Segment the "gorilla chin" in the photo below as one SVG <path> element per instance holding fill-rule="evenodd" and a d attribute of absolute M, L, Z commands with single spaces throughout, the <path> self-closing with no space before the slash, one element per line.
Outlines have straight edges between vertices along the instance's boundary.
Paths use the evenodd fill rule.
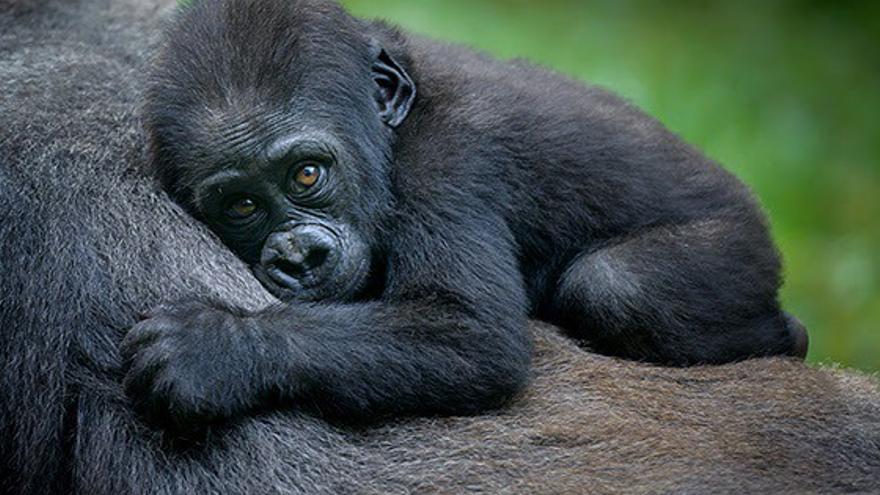
<path fill-rule="evenodd" d="M 359 235 L 344 225 L 330 226 L 318 223 L 288 222 L 269 235 L 263 247 L 259 262 L 252 267 L 256 276 L 264 286 L 278 298 L 285 301 L 351 300 L 366 284 L 369 272 L 369 249 Z"/>

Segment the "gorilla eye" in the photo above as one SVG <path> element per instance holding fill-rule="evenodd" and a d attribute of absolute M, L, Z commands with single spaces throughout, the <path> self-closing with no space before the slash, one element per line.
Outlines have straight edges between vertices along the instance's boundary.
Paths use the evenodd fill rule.
<path fill-rule="evenodd" d="M 302 191 L 311 187 L 316 184 L 321 175 L 321 169 L 320 165 L 313 163 L 306 163 L 298 169 L 293 179 L 295 183 L 293 184 L 294 190 Z"/>
<path fill-rule="evenodd" d="M 244 219 L 249 217 L 257 211 L 257 204 L 253 199 L 245 197 L 234 201 L 228 207 L 225 212 L 226 216 L 233 219 Z"/>

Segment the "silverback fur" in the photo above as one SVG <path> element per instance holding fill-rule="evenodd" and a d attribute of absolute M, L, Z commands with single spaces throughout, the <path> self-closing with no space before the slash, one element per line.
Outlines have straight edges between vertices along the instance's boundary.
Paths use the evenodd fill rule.
<path fill-rule="evenodd" d="M 358 430 L 331 425 L 307 415 L 282 411 L 249 419 L 217 431 L 198 445 L 171 445 L 135 417 L 120 384 L 119 342 L 139 311 L 165 300 L 194 295 L 215 297 L 253 308 L 272 301 L 246 268 L 142 175 L 144 142 L 138 117 L 144 68 L 165 5 L 130 0 L 126 2 L 0 2 L 0 297 L 0 493 L 311 493 L 722 493 L 799 493 L 880 492 L 880 390 L 875 379 L 849 371 L 808 367 L 794 360 L 768 358 L 715 367 L 673 369 L 637 364 L 587 353 L 546 325 L 533 324 L 535 347 L 533 378 L 525 393 L 505 409 L 483 416 L 410 419 Z"/>

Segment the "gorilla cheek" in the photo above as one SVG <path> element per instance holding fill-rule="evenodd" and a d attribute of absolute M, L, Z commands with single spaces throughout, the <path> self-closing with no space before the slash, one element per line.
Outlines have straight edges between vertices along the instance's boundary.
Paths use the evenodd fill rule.
<path fill-rule="evenodd" d="M 302 223 L 290 222 L 281 226 L 268 237 L 263 247 L 259 263 L 253 268 L 257 278 L 274 294 L 283 300 L 293 299 L 314 301 L 319 300 L 348 300 L 364 285 L 369 269 L 369 250 L 359 235 L 344 224 Z"/>

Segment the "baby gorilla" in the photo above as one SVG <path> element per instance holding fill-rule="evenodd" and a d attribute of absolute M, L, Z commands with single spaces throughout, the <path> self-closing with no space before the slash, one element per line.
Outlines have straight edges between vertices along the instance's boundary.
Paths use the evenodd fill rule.
<path fill-rule="evenodd" d="M 779 308 L 780 265 L 759 207 L 742 183 L 657 123 L 616 96 L 519 61 L 500 62 L 470 50 L 405 34 L 383 23 L 353 18 L 335 4 L 309 0 L 197 0 L 173 23 L 152 75 L 146 111 L 153 163 L 169 192 L 217 233 L 285 304 L 252 314 L 204 301 L 160 307 L 132 329 L 123 345 L 128 393 L 148 416 L 178 426 L 238 416 L 274 404 L 294 405 L 331 417 L 362 422 L 393 414 L 469 414 L 498 406 L 522 388 L 528 377 L 530 346 L 526 323 L 529 316 L 555 323 L 602 353 L 670 365 L 720 363 L 763 355 L 803 355 L 807 346 L 803 327 Z"/>

